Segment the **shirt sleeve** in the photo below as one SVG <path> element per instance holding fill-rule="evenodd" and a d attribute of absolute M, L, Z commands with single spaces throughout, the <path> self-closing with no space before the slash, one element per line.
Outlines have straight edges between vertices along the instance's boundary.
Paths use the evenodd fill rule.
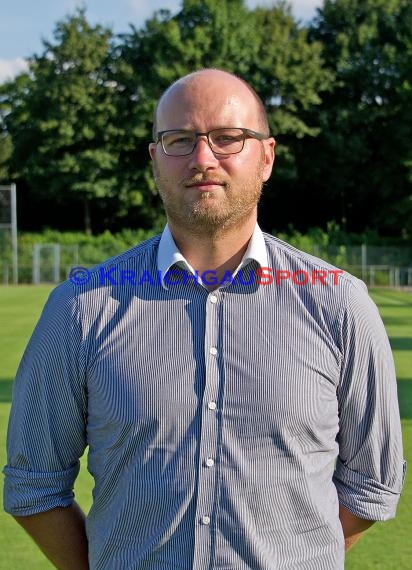
<path fill-rule="evenodd" d="M 403 460 L 401 431 L 395 369 L 389 341 L 377 309 L 362 285 L 353 286 L 342 323 L 342 348 L 343 356 L 340 383 L 337 392 L 339 407 L 339 432 L 338 436 L 339 452 L 334 477 L 340 503 L 358 517 L 371 520 L 386 520 L 395 516 L 396 508 L 403 485 L 405 464 Z"/>
<path fill-rule="evenodd" d="M 9 514 L 24 516 L 46 511 L 58 507 L 68 507 L 73 501 L 73 485 L 79 470 L 79 459 L 86 448 L 86 410 L 85 369 L 82 351 L 82 334 L 76 299 L 71 293 L 70 284 L 65 283 L 53 291 L 48 300 L 23 356 L 13 387 L 13 397 L 7 439 L 7 452 L 8 462 L 5 468 L 4 507 Z"/>

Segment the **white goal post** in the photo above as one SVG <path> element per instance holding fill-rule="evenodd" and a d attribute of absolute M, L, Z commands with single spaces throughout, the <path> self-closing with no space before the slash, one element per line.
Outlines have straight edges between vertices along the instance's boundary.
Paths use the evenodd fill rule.
<path fill-rule="evenodd" d="M 16 185 L 14 184 L 0 186 L 0 229 L 10 230 L 11 237 L 12 269 L 13 281 L 14 285 L 18 283 L 18 258 L 17 235 L 17 213 L 16 190 Z"/>

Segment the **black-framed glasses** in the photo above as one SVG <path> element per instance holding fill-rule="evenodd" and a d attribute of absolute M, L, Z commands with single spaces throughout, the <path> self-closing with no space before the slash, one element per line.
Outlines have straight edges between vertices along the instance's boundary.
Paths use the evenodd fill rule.
<path fill-rule="evenodd" d="M 169 156 L 183 156 L 190 155 L 194 150 L 197 143 L 198 137 L 202 136 L 206 137 L 209 145 L 213 153 L 221 155 L 238 154 L 244 149 L 244 143 L 247 138 L 253 138 L 260 141 L 269 138 L 264 134 L 245 128 L 236 128 L 227 127 L 216 129 L 206 132 L 197 132 L 186 130 L 172 130 L 162 131 L 157 134 L 156 144 L 161 143 L 164 153 Z"/>

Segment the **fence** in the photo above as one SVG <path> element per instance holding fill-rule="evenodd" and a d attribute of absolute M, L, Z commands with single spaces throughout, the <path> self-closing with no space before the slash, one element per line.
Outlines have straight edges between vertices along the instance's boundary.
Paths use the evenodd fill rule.
<path fill-rule="evenodd" d="M 26 283 L 38 284 L 43 283 L 58 283 L 66 279 L 71 268 L 79 265 L 79 247 L 76 245 L 71 246 L 56 244 L 35 244 L 29 247 L 19 248 L 18 282 L 21 284 Z M 11 267 L 6 257 L 2 256 L 0 260 L 0 283 L 8 285 L 11 281 Z"/>
<path fill-rule="evenodd" d="M 384 286 L 395 288 L 412 288 L 412 247 L 358 246 L 324 246 L 316 245 L 310 253 L 325 260 L 332 264 L 353 274 L 360 278 L 370 287 Z M 18 283 L 59 283 L 67 278 L 71 268 L 78 266 L 89 267 L 96 264 L 95 256 L 91 258 L 89 248 L 75 245 L 71 246 L 56 244 L 35 244 L 29 247 L 19 249 Z M 2 255 L 0 259 L 0 283 L 5 284 L 13 283 L 13 271 L 10 259 Z M 121 252 L 106 249 L 101 251 L 101 261 Z"/>
<path fill-rule="evenodd" d="M 412 247 L 374 246 L 368 246 L 364 244 L 359 246 L 315 246 L 313 252 L 309 252 L 349 272 L 363 280 L 369 287 L 383 286 L 395 288 L 403 287 L 412 288 Z"/>

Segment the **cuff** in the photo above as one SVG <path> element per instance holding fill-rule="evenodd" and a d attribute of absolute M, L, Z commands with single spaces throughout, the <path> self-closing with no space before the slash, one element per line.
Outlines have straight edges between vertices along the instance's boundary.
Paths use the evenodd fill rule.
<path fill-rule="evenodd" d="M 5 479 L 4 488 L 4 510 L 10 514 L 16 516 L 26 516 L 43 512 L 59 507 L 67 507 L 72 504 L 74 495 L 73 490 L 74 482 L 78 474 L 80 467 L 79 462 L 70 469 L 60 472 L 46 472 L 42 473 L 22 470 L 13 468 L 8 466 L 4 468 Z"/>
<path fill-rule="evenodd" d="M 338 458 L 334 475 L 334 483 L 336 487 L 340 504 L 344 506 L 352 513 L 360 518 L 377 521 L 384 521 L 394 517 L 402 488 L 405 473 L 406 463 L 401 466 L 401 471 L 400 484 L 395 488 L 389 487 L 380 482 L 370 478 L 358 472 L 352 470 L 346 467 Z"/>

